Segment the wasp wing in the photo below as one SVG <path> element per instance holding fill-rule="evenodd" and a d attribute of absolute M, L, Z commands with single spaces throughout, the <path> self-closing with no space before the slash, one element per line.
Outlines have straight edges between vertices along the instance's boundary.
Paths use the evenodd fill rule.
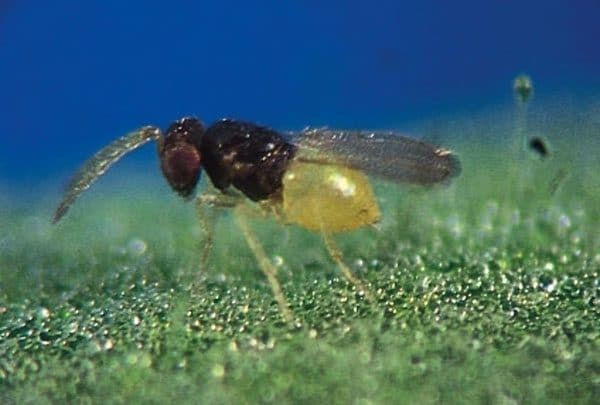
<path fill-rule="evenodd" d="M 448 150 L 430 144 L 423 141 L 390 132 L 348 131 L 325 129 L 308 129 L 294 136 L 293 141 L 299 146 L 296 158 L 303 161 L 317 163 L 342 165 L 355 168 L 377 176 L 398 182 L 425 185 L 429 185 L 447 181 L 459 174 L 461 170 L 461 166 L 457 156 Z"/>
<path fill-rule="evenodd" d="M 160 139 L 161 133 L 158 128 L 151 126 L 146 126 L 127 134 L 108 145 L 99 151 L 87 161 L 83 165 L 75 174 L 67 187 L 64 197 L 55 212 L 53 223 L 57 223 L 66 213 L 75 200 L 86 190 L 115 163 L 125 154 L 141 146 L 149 141 Z"/>

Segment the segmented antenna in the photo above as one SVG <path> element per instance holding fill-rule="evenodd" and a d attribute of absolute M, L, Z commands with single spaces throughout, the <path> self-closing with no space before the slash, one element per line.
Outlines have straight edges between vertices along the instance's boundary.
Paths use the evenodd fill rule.
<path fill-rule="evenodd" d="M 87 161 L 83 165 L 76 173 L 67 187 L 65 195 L 62 201 L 55 212 L 53 223 L 57 223 L 66 213 L 75 200 L 86 190 L 115 163 L 127 153 L 136 149 L 149 141 L 161 138 L 161 130 L 152 126 L 146 126 L 129 133 L 113 142 L 102 149 Z"/>

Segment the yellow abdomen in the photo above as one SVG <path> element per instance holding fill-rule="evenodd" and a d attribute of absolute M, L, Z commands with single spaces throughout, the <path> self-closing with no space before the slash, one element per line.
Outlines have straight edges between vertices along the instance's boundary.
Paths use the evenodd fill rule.
<path fill-rule="evenodd" d="M 287 169 L 283 179 L 283 210 L 284 221 L 296 224 L 314 231 L 321 231 L 329 233 L 348 231 L 377 222 L 380 217 L 380 211 L 369 181 L 365 174 L 360 171 L 341 166 L 293 161 Z"/>

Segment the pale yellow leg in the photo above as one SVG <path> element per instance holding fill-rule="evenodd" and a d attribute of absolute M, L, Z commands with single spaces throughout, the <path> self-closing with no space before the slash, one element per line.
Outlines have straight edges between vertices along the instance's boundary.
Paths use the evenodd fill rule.
<path fill-rule="evenodd" d="M 362 293 L 367 300 L 372 304 L 376 302 L 369 288 L 359 278 L 354 275 L 348 266 L 344 263 L 341 251 L 339 249 L 329 234 L 325 232 L 322 232 L 324 243 L 331 257 L 335 261 L 345 278 L 353 284 L 357 290 Z"/>
<path fill-rule="evenodd" d="M 269 283 L 279 307 L 283 318 L 286 322 L 291 323 L 293 319 L 291 311 L 280 284 L 276 276 L 278 271 L 273 265 L 267 256 L 263 248 L 250 228 L 246 219 L 246 212 L 249 208 L 244 208 L 244 205 L 236 207 L 235 216 L 238 224 L 249 246 L 256 258 L 259 266 L 265 275 Z"/>
<path fill-rule="evenodd" d="M 214 210 L 208 213 L 205 204 L 199 196 L 196 201 L 196 211 L 200 227 L 204 237 L 200 249 L 200 271 L 205 271 L 213 245 L 214 241 L 213 233 L 214 235 L 214 219 L 215 221 Z"/>
<path fill-rule="evenodd" d="M 213 210 L 207 213 L 207 208 L 230 208 L 236 206 L 240 201 L 238 196 L 227 195 L 216 192 L 217 193 L 205 193 L 198 196 L 196 200 L 196 211 L 201 229 L 204 236 L 204 240 L 200 249 L 201 253 L 200 258 L 200 269 L 205 270 L 214 242 L 214 233 L 215 211 Z"/>

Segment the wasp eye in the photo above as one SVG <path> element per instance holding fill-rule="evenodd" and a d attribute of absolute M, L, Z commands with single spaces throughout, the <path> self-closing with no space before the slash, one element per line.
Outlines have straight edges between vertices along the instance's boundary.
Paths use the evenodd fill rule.
<path fill-rule="evenodd" d="M 188 197 L 193 191 L 200 177 L 201 162 L 201 158 L 199 153 L 193 145 L 187 144 L 182 144 L 166 149 L 162 155 L 161 164 L 161 168 L 164 175 L 172 189 L 179 193 L 182 197 Z"/>
<path fill-rule="evenodd" d="M 172 189 L 184 197 L 190 196 L 199 180 L 201 171 L 201 154 L 198 148 L 204 129 L 200 121 L 194 118 L 184 118 L 172 124 L 168 129 L 165 139 L 159 143 L 159 153 L 161 161 L 161 168 L 164 176 L 167 180 Z"/>

